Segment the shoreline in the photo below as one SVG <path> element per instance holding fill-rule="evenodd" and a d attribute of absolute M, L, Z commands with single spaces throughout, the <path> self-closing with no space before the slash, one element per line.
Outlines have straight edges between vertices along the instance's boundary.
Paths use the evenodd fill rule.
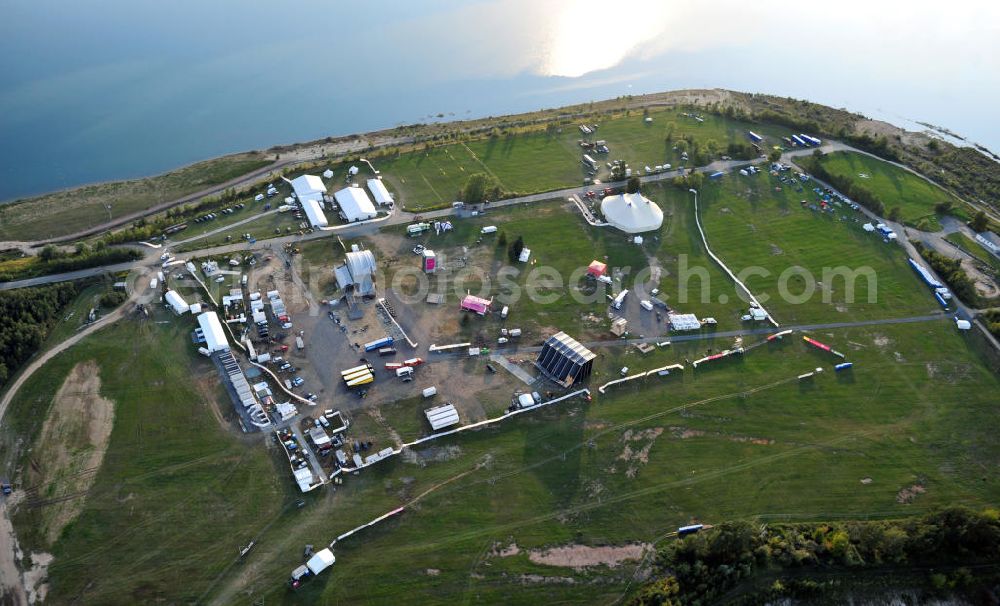
<path fill-rule="evenodd" d="M 402 132 L 413 132 L 412 138 L 448 132 L 473 130 L 488 123 L 545 118 L 549 119 L 574 113 L 601 111 L 612 107 L 636 109 L 641 107 L 703 105 L 714 102 L 729 100 L 742 95 L 765 94 L 770 93 L 751 93 L 720 88 L 702 89 L 697 88 L 654 92 L 626 97 L 622 96 L 524 112 L 428 122 L 419 122 L 369 131 L 338 135 L 330 135 L 303 142 L 279 143 L 264 149 L 243 150 L 200 159 L 176 166 L 166 171 L 133 178 L 107 179 L 93 181 L 16 198 L 0 199 L 0 207 L 35 202 L 51 196 L 118 184 L 135 183 L 154 179 L 205 163 L 248 154 L 281 155 L 270 170 L 276 170 L 299 162 L 314 161 L 331 154 L 315 153 L 323 148 L 347 145 L 352 142 L 365 141 L 373 148 L 408 143 L 404 141 L 384 141 L 380 139 L 390 139 Z M 294 155 L 286 160 L 285 154 Z"/>

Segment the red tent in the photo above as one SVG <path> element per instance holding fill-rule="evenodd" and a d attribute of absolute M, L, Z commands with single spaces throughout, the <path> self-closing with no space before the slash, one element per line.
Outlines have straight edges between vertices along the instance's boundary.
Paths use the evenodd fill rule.
<path fill-rule="evenodd" d="M 587 272 L 588 276 L 594 277 L 598 277 L 602 276 L 606 273 L 607 265 L 594 259 L 589 266 Z"/>

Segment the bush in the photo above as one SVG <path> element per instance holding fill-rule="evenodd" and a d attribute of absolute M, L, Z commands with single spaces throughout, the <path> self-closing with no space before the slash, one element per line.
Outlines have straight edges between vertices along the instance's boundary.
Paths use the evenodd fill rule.
<path fill-rule="evenodd" d="M 840 567 L 850 569 L 907 564 L 918 566 L 963 566 L 949 577 L 927 578 L 932 588 L 967 587 L 974 582 L 975 565 L 994 562 L 1000 546 L 1000 522 L 994 511 L 979 513 L 961 508 L 951 508 L 928 514 L 922 517 L 894 521 L 772 525 L 765 528 L 746 522 L 726 523 L 712 529 L 666 545 L 659 550 L 655 565 L 662 575 L 639 591 L 632 599 L 632 604 L 711 604 L 759 570 L 779 575 L 789 567 L 823 570 Z M 761 590 L 758 601 L 787 595 L 805 598 L 817 595 L 832 585 L 808 579 L 808 570 L 796 570 L 793 580 L 780 579 Z M 757 603 L 750 597 L 742 603 Z"/>
<path fill-rule="evenodd" d="M 99 306 L 106 308 L 113 308 L 118 306 L 125 302 L 127 295 L 124 291 L 115 290 L 104 293 L 99 300 Z"/>

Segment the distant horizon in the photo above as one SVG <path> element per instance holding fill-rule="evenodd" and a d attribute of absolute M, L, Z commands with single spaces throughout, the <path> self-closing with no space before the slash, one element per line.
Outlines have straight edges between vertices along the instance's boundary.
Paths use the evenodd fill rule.
<path fill-rule="evenodd" d="M 815 7 L 717 0 L 709 5 L 688 1 L 625 0 L 617 6 L 623 15 L 643 15 L 631 22 L 627 35 L 601 29 L 601 4 L 592 0 L 554 0 L 541 6 L 527 0 L 440 0 L 418 6 L 396 0 L 376 0 L 364 10 L 349 14 L 337 36 L 330 36 L 321 24 L 337 17 L 323 1 L 306 0 L 295 7 L 299 14 L 313 16 L 320 27 L 286 36 L 248 39 L 244 31 L 272 31 L 275 17 L 269 5 L 222 0 L 207 7 L 189 0 L 147 7 L 113 0 L 100 6 L 68 5 L 54 11 L 43 3 L 14 5 L 0 29 L 0 67 L 5 75 L 0 102 L 0 200 L 9 201 L 87 184 L 152 176 L 205 159 L 285 143 L 390 128 L 442 115 L 449 119 L 511 114 L 620 96 L 671 90 L 709 88 L 765 92 L 847 109 L 912 130 L 922 121 L 939 126 L 993 150 L 1000 150 L 1000 125 L 993 115 L 993 100 L 1000 97 L 1000 7 L 972 0 L 960 0 L 945 23 L 931 7 L 846 0 L 834 13 Z M 494 35 L 482 37 L 468 23 L 490 23 Z M 802 33 L 800 23 L 811 23 L 808 35 Z"/>

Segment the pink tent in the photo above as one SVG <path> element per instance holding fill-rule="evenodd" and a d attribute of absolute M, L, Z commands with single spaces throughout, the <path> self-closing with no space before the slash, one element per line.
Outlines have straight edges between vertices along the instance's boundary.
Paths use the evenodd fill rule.
<path fill-rule="evenodd" d="M 486 314 L 489 310 L 491 305 L 491 301 L 471 295 L 467 295 L 461 302 L 461 309 L 464 311 L 472 311 L 481 316 Z"/>
<path fill-rule="evenodd" d="M 588 275 L 596 278 L 602 276 L 606 273 L 606 264 L 595 260 L 589 265 L 587 272 Z"/>

